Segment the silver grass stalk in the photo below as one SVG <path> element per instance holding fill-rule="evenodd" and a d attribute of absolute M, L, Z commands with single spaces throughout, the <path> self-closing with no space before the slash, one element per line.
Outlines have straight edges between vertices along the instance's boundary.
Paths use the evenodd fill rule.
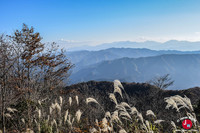
<path fill-rule="evenodd" d="M 192 104 L 191 105 L 191 101 L 185 94 L 185 98 L 184 96 L 183 100 L 189 107 L 191 111 L 194 111 Z"/>
<path fill-rule="evenodd" d="M 104 117 L 102 120 L 102 124 L 105 125 L 107 125 L 107 121 L 108 122 L 106 118 Z"/>
<path fill-rule="evenodd" d="M 138 109 L 137 111 L 136 107 L 131 107 L 131 113 L 129 114 L 135 115 L 133 114 L 138 114 Z"/>
<path fill-rule="evenodd" d="M 117 90 L 117 87 L 121 89 L 120 90 L 122 89 L 124 92 L 127 98 L 129 99 L 129 97 L 124 88 L 119 80 L 114 80 L 114 90 L 115 90 L 115 87 Z M 121 92 L 121 96 L 122 98 L 122 94 Z M 119 93 L 120 93 L 120 92 L 119 91 Z M 115 91 L 114 91 L 114 92 L 115 92 Z"/>
<path fill-rule="evenodd" d="M 187 108 L 191 111 L 193 111 L 193 107 L 189 98 L 186 96 L 184 98 L 178 95 L 174 95 L 176 96 L 173 96 L 165 98 L 165 101 L 169 104 L 165 107 L 168 109 L 172 106 L 173 109 L 174 107 L 177 111 L 178 113 L 181 108 Z"/>
<path fill-rule="evenodd" d="M 98 132 L 97 129 L 93 127 L 94 128 L 90 128 L 89 131 L 90 133 L 94 133 Z"/>
<path fill-rule="evenodd" d="M 40 126 L 40 121 L 37 125 L 38 129 L 38 132 L 40 133 L 40 129 L 41 131 Z"/>
<path fill-rule="evenodd" d="M 119 87 L 123 89 L 124 89 L 120 81 L 118 80 L 114 80 L 114 88 Z"/>
<path fill-rule="evenodd" d="M 190 114 L 192 113 L 187 112 L 187 116 L 192 120 L 196 128 L 197 124 L 196 114 L 194 113 Z"/>
<path fill-rule="evenodd" d="M 143 122 L 142 127 L 146 130 L 144 131 L 148 132 L 148 129 L 144 123 Z"/>
<path fill-rule="evenodd" d="M 111 121 L 113 124 L 114 121 L 122 123 L 121 122 L 121 121 L 118 115 L 118 111 L 116 109 L 116 112 L 115 110 L 111 116 Z"/>
<path fill-rule="evenodd" d="M 66 122 L 68 115 L 68 109 L 65 113 L 64 120 L 64 124 Z"/>
<path fill-rule="evenodd" d="M 71 121 L 71 114 L 69 114 L 68 117 L 68 121 L 72 122 Z"/>
<path fill-rule="evenodd" d="M 38 124 L 38 123 L 36 119 L 34 119 L 34 121 L 36 124 L 37 126 Z"/>
<path fill-rule="evenodd" d="M 21 120 L 23 123 L 24 125 L 25 123 L 25 119 L 23 117 Z"/>
<path fill-rule="evenodd" d="M 61 106 L 57 103 L 55 103 L 55 107 L 58 111 L 59 115 L 61 115 Z"/>
<path fill-rule="evenodd" d="M 120 117 L 120 118 L 128 121 L 132 121 L 133 120 L 129 118 L 124 116 L 125 117 Z"/>
<path fill-rule="evenodd" d="M 114 93 L 116 93 L 121 94 L 119 95 L 123 98 L 122 92 L 120 88 L 119 87 L 114 85 Z"/>
<path fill-rule="evenodd" d="M 38 103 L 41 107 L 41 102 L 42 101 L 38 100 Z"/>
<path fill-rule="evenodd" d="M 107 124 L 108 122 L 106 118 L 103 118 L 102 121 L 103 128 L 102 131 L 104 132 L 108 132 L 108 125 Z"/>
<path fill-rule="evenodd" d="M 108 110 L 105 114 L 105 118 L 111 118 L 111 114 Z"/>
<path fill-rule="evenodd" d="M 126 111 L 126 109 L 123 105 L 119 104 L 117 106 L 116 104 L 116 109 L 118 109 L 118 111 Z"/>
<path fill-rule="evenodd" d="M 126 129 L 120 129 L 119 133 L 128 133 L 124 130 Z"/>
<path fill-rule="evenodd" d="M 98 127 L 99 127 L 99 124 L 98 119 L 95 119 L 95 122 Z"/>
<path fill-rule="evenodd" d="M 77 120 L 77 122 L 79 122 L 81 117 L 82 113 L 80 110 L 80 108 L 76 113 L 75 115 Z"/>
<path fill-rule="evenodd" d="M 108 133 L 106 132 L 108 132 L 108 128 L 106 127 L 105 127 L 100 131 Z"/>
<path fill-rule="evenodd" d="M 17 110 L 13 108 L 8 107 L 7 109 L 6 107 L 7 111 L 9 111 L 11 113 L 17 112 Z"/>
<path fill-rule="evenodd" d="M 71 129 L 72 125 L 72 124 L 70 120 L 67 120 L 67 122 Z"/>
<path fill-rule="evenodd" d="M 172 99 L 176 102 L 177 106 L 181 106 L 179 107 L 179 111 L 181 108 L 189 108 L 187 109 L 191 110 L 188 104 L 185 100 L 185 98 L 180 97 L 182 96 L 176 95 L 175 96 L 171 96 L 171 100 Z"/>
<path fill-rule="evenodd" d="M 139 120 L 143 123 L 144 123 L 144 121 L 143 117 L 141 113 L 137 113 L 137 116 Z"/>
<path fill-rule="evenodd" d="M 146 115 L 147 116 L 151 115 L 155 117 L 156 117 L 153 111 L 151 110 L 147 110 Z"/>
<path fill-rule="evenodd" d="M 73 117 L 71 124 L 72 123 L 73 126 L 74 119 Z"/>
<path fill-rule="evenodd" d="M 128 103 L 124 102 L 121 102 L 120 105 L 122 105 L 124 107 L 128 107 L 130 110 L 131 108 Z"/>
<path fill-rule="evenodd" d="M 179 109 L 176 103 L 172 98 L 168 97 L 166 99 L 165 97 L 165 102 L 167 102 L 166 110 L 167 109 L 171 108 L 169 107 L 175 108 L 178 113 L 179 111 Z"/>
<path fill-rule="evenodd" d="M 98 119 L 95 120 L 96 126 L 97 126 L 100 133 L 101 133 L 101 129 L 99 124 Z"/>
<path fill-rule="evenodd" d="M 109 97 L 111 100 L 112 101 L 117 105 L 118 103 L 116 98 L 114 94 L 112 92 L 111 94 L 110 92 Z"/>
<path fill-rule="evenodd" d="M 131 121 L 132 119 L 128 112 L 121 111 L 120 114 L 120 116 L 124 116 L 129 118 Z"/>
<path fill-rule="evenodd" d="M 108 125 L 107 128 L 109 132 L 112 132 L 113 130 L 113 128 Z"/>
<path fill-rule="evenodd" d="M 54 109 L 55 109 L 56 105 L 57 104 L 52 103 L 51 108 Z"/>
<path fill-rule="evenodd" d="M 79 104 L 79 100 L 77 94 L 75 97 L 77 104 L 78 106 Z"/>
<path fill-rule="evenodd" d="M 38 109 L 38 117 L 40 120 L 41 116 L 41 111 L 42 110 Z"/>
<path fill-rule="evenodd" d="M 61 106 L 63 102 L 63 98 L 60 96 L 59 98 L 60 102 L 60 106 Z"/>
<path fill-rule="evenodd" d="M 5 117 L 9 118 L 13 117 L 8 113 L 4 114 Z"/>
<path fill-rule="evenodd" d="M 172 127 L 176 130 L 177 129 L 176 125 L 172 120 L 171 123 Z"/>
<path fill-rule="evenodd" d="M 56 127 L 56 132 L 58 132 L 58 130 L 57 125 L 58 127 L 56 120 L 54 118 L 53 121 L 51 123 L 52 127 L 54 124 Z"/>
<path fill-rule="evenodd" d="M 190 114 L 192 115 L 195 120 L 197 120 L 196 115 L 195 113 Z"/>
<path fill-rule="evenodd" d="M 53 126 L 54 124 L 57 128 L 57 123 L 55 119 L 53 119 Z"/>
<path fill-rule="evenodd" d="M 69 98 L 69 103 L 70 107 L 72 103 L 72 98 L 70 96 Z"/>
<path fill-rule="evenodd" d="M 153 122 L 155 123 L 153 124 L 161 124 L 159 123 L 166 121 L 164 120 L 157 120 Z"/>
<path fill-rule="evenodd" d="M 52 114 L 53 108 L 51 107 L 49 107 L 50 116 Z"/>
<path fill-rule="evenodd" d="M 86 104 L 93 102 L 93 103 L 100 104 L 93 98 L 90 97 L 86 99 Z"/>
<path fill-rule="evenodd" d="M 149 132 L 151 130 L 150 125 L 148 120 L 145 120 L 145 123 L 148 130 Z"/>

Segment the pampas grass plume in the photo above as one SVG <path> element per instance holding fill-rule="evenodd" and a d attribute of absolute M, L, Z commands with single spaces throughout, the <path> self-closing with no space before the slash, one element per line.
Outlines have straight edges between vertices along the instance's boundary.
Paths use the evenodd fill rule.
<path fill-rule="evenodd" d="M 60 96 L 59 98 L 60 102 L 60 106 L 61 106 L 63 102 L 63 98 Z"/>
<path fill-rule="evenodd" d="M 137 111 L 136 107 L 131 107 L 131 113 L 129 114 L 135 115 L 133 114 L 138 114 L 138 109 Z"/>
<path fill-rule="evenodd" d="M 72 98 L 70 96 L 69 98 L 69 103 L 70 107 L 72 103 Z"/>
<path fill-rule="evenodd" d="M 123 89 L 124 89 L 120 81 L 118 80 L 114 80 L 114 88 L 119 87 Z"/>
<path fill-rule="evenodd" d="M 21 120 L 25 125 L 25 119 L 23 118 Z"/>
<path fill-rule="evenodd" d="M 124 111 L 122 111 L 121 113 L 120 111 L 120 116 L 124 116 L 130 119 L 131 121 L 132 119 L 128 112 Z"/>
<path fill-rule="evenodd" d="M 161 124 L 159 123 L 166 121 L 164 120 L 157 120 L 153 122 L 156 124 Z"/>
<path fill-rule="evenodd" d="M 75 115 L 77 120 L 77 122 L 79 122 L 81 117 L 82 113 L 80 110 L 80 108 L 76 113 Z"/>
<path fill-rule="evenodd" d="M 109 111 L 108 110 L 105 114 L 105 118 L 111 118 L 111 115 Z"/>
<path fill-rule="evenodd" d="M 9 118 L 13 117 L 8 113 L 4 114 L 5 117 Z"/>
<path fill-rule="evenodd" d="M 174 129 L 177 129 L 175 124 L 172 120 L 171 123 L 171 124 Z"/>
<path fill-rule="evenodd" d="M 152 115 L 152 116 L 156 117 L 153 111 L 151 110 L 147 110 L 146 112 L 146 116 Z"/>
<path fill-rule="evenodd" d="M 98 104 L 100 104 L 93 98 L 90 97 L 86 99 L 86 104 L 90 103 L 91 102 Z"/>
<path fill-rule="evenodd" d="M 109 97 L 117 106 L 118 103 L 116 98 L 114 94 L 112 92 L 111 94 L 110 92 Z"/>
<path fill-rule="evenodd" d="M 77 104 L 78 106 L 79 104 L 79 100 L 77 94 L 75 97 Z"/>
<path fill-rule="evenodd" d="M 38 117 L 40 120 L 41 116 L 41 110 L 39 108 L 38 113 Z"/>
<path fill-rule="evenodd" d="M 12 113 L 17 112 L 17 110 L 13 108 L 7 107 L 9 108 L 6 108 L 8 111 Z"/>
<path fill-rule="evenodd" d="M 120 105 L 122 105 L 124 107 L 128 107 L 130 110 L 131 108 L 129 104 L 125 102 L 121 102 Z"/>
<path fill-rule="evenodd" d="M 124 130 L 126 129 L 120 129 L 119 133 L 128 133 Z"/>
<path fill-rule="evenodd" d="M 120 88 L 117 86 L 115 87 L 114 88 L 114 93 L 119 93 L 122 98 L 123 98 L 122 92 Z"/>
<path fill-rule="evenodd" d="M 68 115 L 68 109 L 65 113 L 64 120 L 64 124 L 66 122 Z"/>

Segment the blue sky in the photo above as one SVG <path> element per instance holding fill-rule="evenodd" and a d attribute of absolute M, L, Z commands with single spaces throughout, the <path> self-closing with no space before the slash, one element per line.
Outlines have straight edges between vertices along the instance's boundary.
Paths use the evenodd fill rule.
<path fill-rule="evenodd" d="M 56 41 L 60 40 L 76 44 L 89 43 L 94 44 L 106 42 L 121 41 L 140 41 L 151 40 L 164 41 L 172 39 L 183 40 L 196 41 L 200 40 L 200 0 L 0 0 L 0 33 L 10 34 L 16 29 L 20 29 L 23 23 L 34 27 L 36 31 L 40 32 L 45 41 Z"/>

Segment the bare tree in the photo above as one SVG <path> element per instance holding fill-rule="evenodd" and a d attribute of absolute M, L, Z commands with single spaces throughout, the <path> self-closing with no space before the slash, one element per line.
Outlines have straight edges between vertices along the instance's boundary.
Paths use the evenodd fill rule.
<path fill-rule="evenodd" d="M 12 47 L 9 44 L 8 38 L 2 34 L 1 36 L 0 34 L 0 74 L 0 85 L 1 101 L 0 105 L 1 105 L 2 122 L 3 132 L 5 132 L 5 109 L 7 105 L 6 104 L 8 100 L 7 98 L 6 100 L 6 95 L 10 93 L 11 91 L 11 89 L 9 89 L 10 71 L 12 69 L 15 59 L 13 57 Z M 11 98 L 10 96 L 9 98 Z"/>
<path fill-rule="evenodd" d="M 26 101 L 27 107 L 27 119 L 28 123 L 27 127 L 30 127 L 31 125 L 30 117 L 33 110 L 31 110 L 30 102 L 39 99 L 39 96 L 43 94 L 42 91 L 50 92 L 50 90 L 54 89 L 60 86 L 62 87 L 65 86 L 65 80 L 70 76 L 70 70 L 73 66 L 69 60 L 67 59 L 63 50 L 59 50 L 55 43 L 49 45 L 41 42 L 42 38 L 38 32 L 35 32 L 33 27 L 29 28 L 27 25 L 23 24 L 22 30 L 16 30 L 12 36 L 0 36 L 0 70 L 1 74 L 0 76 L 1 98 L 1 102 L 2 126 L 5 133 L 5 119 L 4 114 L 5 108 L 9 106 L 10 101 L 11 101 L 17 96 L 23 97 Z M 6 103 L 6 97 L 8 100 L 8 96 L 10 100 Z M 13 99 L 9 96 L 12 94 Z M 5 93 L 8 92 L 8 95 Z M 7 103 L 7 105 L 4 104 Z"/>
<path fill-rule="evenodd" d="M 154 79 L 149 81 L 148 83 L 149 83 L 158 87 L 158 88 L 165 89 L 172 85 L 173 85 L 174 81 L 174 80 L 171 79 L 169 74 L 164 75 L 159 77 L 154 78 Z"/>

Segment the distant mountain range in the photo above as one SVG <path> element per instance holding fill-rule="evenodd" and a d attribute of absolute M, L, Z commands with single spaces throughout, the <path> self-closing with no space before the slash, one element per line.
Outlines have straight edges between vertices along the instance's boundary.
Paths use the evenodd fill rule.
<path fill-rule="evenodd" d="M 103 81 L 113 81 L 114 79 L 118 79 L 122 81 L 129 82 L 144 82 L 148 81 L 157 76 L 161 76 L 165 74 L 170 74 L 171 78 L 175 81 L 174 85 L 168 89 L 184 89 L 196 86 L 200 86 L 200 51 L 180 51 L 170 50 L 166 51 L 162 50 L 163 51 L 158 51 L 146 49 L 120 48 L 110 48 L 105 50 L 95 51 L 84 51 L 68 52 L 67 55 L 75 65 L 72 75 L 70 77 L 72 84 L 80 82 L 92 80 Z"/>
<path fill-rule="evenodd" d="M 100 62 L 105 61 L 111 60 L 118 59 L 125 57 L 134 58 L 144 57 L 155 56 L 166 54 L 200 54 L 200 51 L 185 51 L 167 50 L 162 50 L 158 51 L 147 49 L 141 48 L 143 49 L 137 48 L 110 48 L 108 49 L 96 51 L 81 51 L 67 52 L 66 54 L 67 56 L 76 66 L 73 71 L 76 72 L 79 70 L 84 68 L 90 65 L 95 64 Z"/>
<path fill-rule="evenodd" d="M 155 50 L 171 50 L 188 51 L 193 51 L 200 50 L 200 42 L 195 42 L 183 41 L 171 40 L 163 43 L 154 41 L 137 42 L 125 41 L 109 43 L 106 43 L 95 46 L 91 46 L 87 45 L 81 46 L 70 48 L 69 47 L 68 51 L 75 51 L 86 50 L 90 50 L 90 51 L 107 49 L 112 47 L 119 48 L 145 48 Z"/>

